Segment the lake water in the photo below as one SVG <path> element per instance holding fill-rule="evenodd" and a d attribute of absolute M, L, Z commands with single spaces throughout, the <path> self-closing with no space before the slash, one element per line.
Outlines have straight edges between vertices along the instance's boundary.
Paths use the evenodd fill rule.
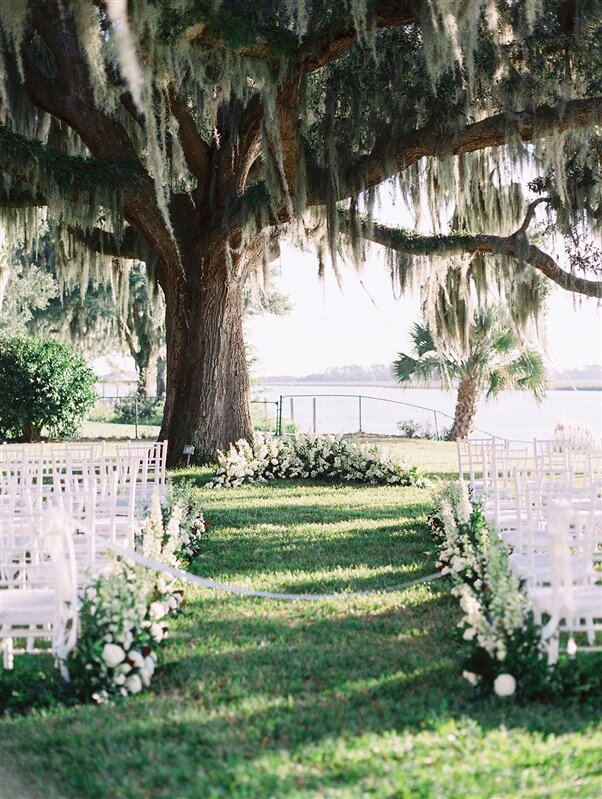
<path fill-rule="evenodd" d="M 293 419 L 301 431 L 308 432 L 314 428 L 314 400 L 315 395 L 315 429 L 319 432 L 357 432 L 360 428 L 360 404 L 361 408 L 361 430 L 366 433 L 385 434 L 398 434 L 397 422 L 410 419 L 439 430 L 451 426 L 452 420 L 443 415 L 453 416 L 455 404 L 455 391 L 445 392 L 438 389 L 405 389 L 394 387 L 303 384 L 265 384 L 260 395 L 271 403 L 283 396 L 283 423 Z M 514 440 L 527 440 L 552 437 L 556 424 L 561 423 L 589 428 L 597 437 L 602 436 L 602 391 L 555 391 L 548 391 L 546 400 L 539 406 L 527 392 L 506 392 L 496 401 L 481 401 L 475 424 L 480 431 Z M 268 410 L 274 419 L 277 406 L 269 405 Z M 476 437 L 482 433 L 475 431 Z M 358 395 L 362 395 L 361 404 Z"/>

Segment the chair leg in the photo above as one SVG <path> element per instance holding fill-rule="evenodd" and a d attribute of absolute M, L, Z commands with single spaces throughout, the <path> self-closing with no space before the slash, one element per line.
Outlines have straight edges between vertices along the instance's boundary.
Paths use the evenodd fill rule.
<path fill-rule="evenodd" d="M 14 665 L 13 644 L 13 638 L 4 638 L 1 645 L 3 657 L 3 665 L 5 669 L 9 670 L 13 669 Z"/>
<path fill-rule="evenodd" d="M 559 653 L 559 637 L 556 632 L 548 641 L 547 645 L 548 657 L 548 665 L 553 666 L 558 659 Z"/>

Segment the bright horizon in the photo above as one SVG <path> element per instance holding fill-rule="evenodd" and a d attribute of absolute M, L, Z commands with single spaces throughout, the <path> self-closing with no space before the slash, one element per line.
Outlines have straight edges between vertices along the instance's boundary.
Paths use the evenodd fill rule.
<path fill-rule="evenodd" d="M 281 274 L 273 286 L 289 297 L 294 307 L 290 315 L 279 317 L 268 315 L 253 317 L 246 321 L 247 338 L 259 360 L 255 373 L 270 376 L 286 375 L 297 376 L 322 372 L 328 368 L 353 364 L 364 365 L 391 363 L 400 351 L 411 346 L 406 332 L 412 323 L 421 319 L 418 299 L 407 294 L 400 298 L 395 297 L 381 253 L 374 247 L 366 264 L 358 274 L 352 267 L 342 267 L 342 291 L 338 287 L 334 274 L 328 270 L 323 281 L 318 281 L 317 255 L 297 249 L 283 242 L 280 259 L 273 264 Z M 553 290 L 546 319 L 547 343 L 542 347 L 550 368 L 556 371 L 602 362 L 602 313 L 595 299 L 577 297 L 559 288 Z"/>

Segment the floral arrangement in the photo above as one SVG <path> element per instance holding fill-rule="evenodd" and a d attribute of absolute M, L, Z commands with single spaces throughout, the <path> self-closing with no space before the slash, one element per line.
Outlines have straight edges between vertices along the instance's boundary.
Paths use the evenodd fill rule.
<path fill-rule="evenodd" d="M 198 496 L 198 487 L 191 481 L 182 481 L 171 485 L 162 511 L 164 523 L 167 527 L 174 516 L 178 518 L 178 529 L 176 535 L 176 542 L 175 555 L 181 562 L 190 562 L 200 555 L 210 522 L 204 518 Z"/>
<path fill-rule="evenodd" d="M 459 600 L 463 616 L 458 625 L 468 651 L 463 663 L 463 676 L 484 695 L 492 692 L 501 697 L 516 695 L 519 699 L 549 699 L 555 696 L 584 696 L 599 690 L 599 675 L 600 661 L 591 655 L 586 663 L 575 664 L 571 659 L 558 660 L 553 667 L 549 667 L 542 642 L 542 629 L 536 622 L 521 582 L 510 569 L 506 545 L 485 521 L 481 501 L 471 502 L 466 484 L 452 483 L 445 487 L 438 499 L 438 511 L 431 516 L 429 524 L 438 546 L 439 554 L 437 568 L 452 577 L 452 592 Z"/>
<path fill-rule="evenodd" d="M 128 565 L 123 561 L 116 561 L 110 573 L 101 576 L 84 591 L 80 613 L 80 632 L 76 648 L 68 656 L 66 665 L 74 691 L 80 699 L 104 702 L 111 696 L 136 694 L 149 685 L 157 663 L 155 648 L 166 636 L 165 617 L 171 608 L 177 606 L 168 594 L 159 596 L 148 571 Z"/>
<path fill-rule="evenodd" d="M 507 549 L 502 541 L 489 527 L 485 519 L 481 502 L 471 502 L 465 483 L 453 483 L 446 487 L 439 499 L 439 512 L 431 517 L 429 523 L 438 544 L 439 554 L 438 568 L 452 577 L 453 585 L 452 592 L 459 600 L 463 615 L 460 625 L 463 639 L 469 645 L 469 653 L 464 662 L 463 677 L 486 692 L 493 690 L 498 696 L 510 696 L 517 691 L 523 696 L 542 688 L 547 678 L 547 661 L 541 641 L 541 629 L 536 625 L 521 584 L 509 567 Z"/>
<path fill-rule="evenodd" d="M 352 481 L 372 484 L 425 485 L 426 481 L 419 476 L 417 468 L 405 463 L 400 464 L 382 456 L 377 447 L 365 447 L 333 435 L 300 435 L 288 439 L 263 436 L 257 433 L 253 443 L 241 440 L 230 446 L 228 452 L 219 454 L 217 475 L 205 486 L 209 488 L 236 487 L 246 483 L 265 483 L 275 479 L 316 478 L 321 480 Z"/>
<path fill-rule="evenodd" d="M 80 612 L 80 631 L 76 648 L 69 655 L 66 664 L 73 690 L 80 699 L 102 702 L 115 695 L 127 696 L 138 693 L 149 686 L 157 664 L 156 650 L 167 635 L 167 617 L 181 606 L 183 598 L 175 580 L 129 564 L 118 558 L 111 568 L 84 591 Z M 190 485 L 171 491 L 163 508 L 156 493 L 152 498 L 150 512 L 138 524 L 135 533 L 135 547 L 140 553 L 161 563 L 179 568 L 183 566 L 183 561 L 198 556 L 200 539 L 205 532 L 205 522 Z"/>

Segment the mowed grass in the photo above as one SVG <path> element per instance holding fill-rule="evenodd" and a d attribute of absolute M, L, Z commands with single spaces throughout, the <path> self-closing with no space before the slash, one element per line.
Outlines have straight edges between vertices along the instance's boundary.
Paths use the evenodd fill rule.
<path fill-rule="evenodd" d="M 2 762 L 8 774 L 3 797 L 102 799 L 108 798 L 233 799 L 365 799 L 547 797 L 600 797 L 600 701 L 519 706 L 511 700 L 475 701 L 459 672 L 458 608 L 444 580 L 400 590 L 387 590 L 433 571 L 435 553 L 424 522 L 432 499 L 429 490 L 290 483 L 202 493 L 205 513 L 212 523 L 203 556 L 192 567 L 197 574 L 269 590 L 339 594 L 351 591 L 374 591 L 353 597 L 341 596 L 322 602 L 283 602 L 238 597 L 187 587 L 187 602 L 161 655 L 161 666 L 151 692 L 110 706 L 65 708 L 2 721 Z M 454 469 L 448 445 L 424 443 L 415 451 L 445 473 Z M 203 482 L 209 471 L 192 469 L 185 473 Z"/>

